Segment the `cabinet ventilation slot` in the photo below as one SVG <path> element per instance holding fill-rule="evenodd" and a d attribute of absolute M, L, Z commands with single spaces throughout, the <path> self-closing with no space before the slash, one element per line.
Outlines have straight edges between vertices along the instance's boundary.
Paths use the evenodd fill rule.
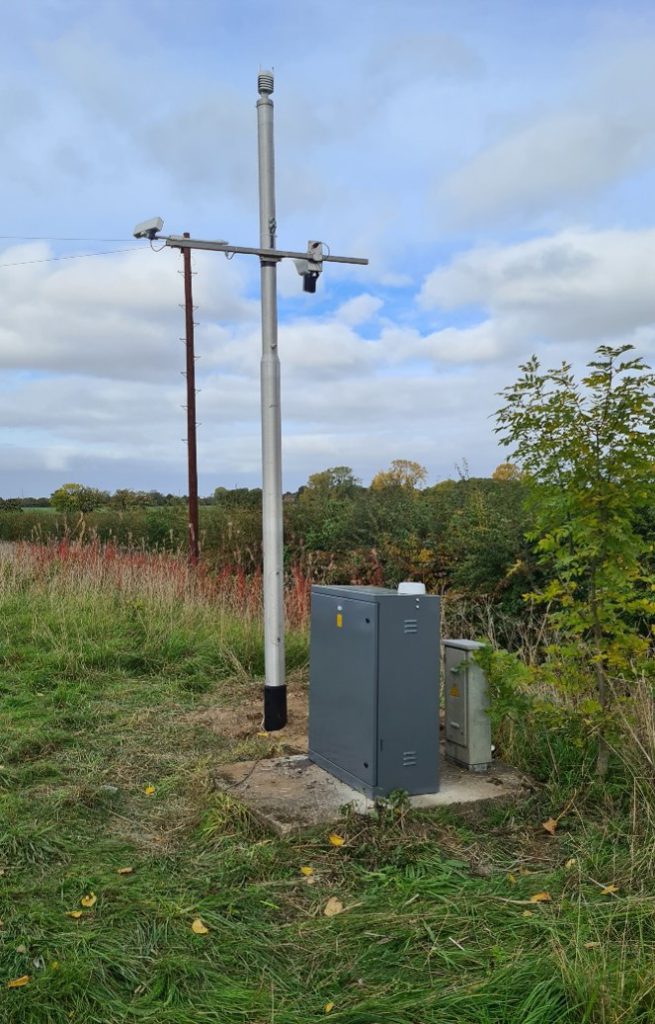
<path fill-rule="evenodd" d="M 404 767 L 407 767 L 416 765 L 416 751 L 407 751 L 403 753 L 403 757 L 402 762 Z"/>
<path fill-rule="evenodd" d="M 418 619 L 404 619 L 404 634 L 414 634 L 418 632 Z"/>

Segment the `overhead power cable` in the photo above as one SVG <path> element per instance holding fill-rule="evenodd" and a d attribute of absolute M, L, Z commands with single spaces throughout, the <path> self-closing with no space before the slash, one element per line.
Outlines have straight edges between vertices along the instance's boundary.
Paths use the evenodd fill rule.
<path fill-rule="evenodd" d="M 110 238 L 84 237 L 54 236 L 34 236 L 12 235 L 0 235 L 0 239 L 32 241 L 79 241 L 102 242 L 124 242 L 131 241 L 131 238 Z"/>
<path fill-rule="evenodd" d="M 0 269 L 18 266 L 41 263 L 92 257 L 93 256 L 107 255 L 137 251 L 147 251 L 142 246 L 123 249 L 63 256 L 45 258 L 0 264 Z"/>

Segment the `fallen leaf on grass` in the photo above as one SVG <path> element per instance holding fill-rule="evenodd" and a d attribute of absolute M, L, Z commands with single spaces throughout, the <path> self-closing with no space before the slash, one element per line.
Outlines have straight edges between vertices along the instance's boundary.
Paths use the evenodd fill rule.
<path fill-rule="evenodd" d="M 530 917 L 534 916 L 534 912 L 533 912 L 529 910 L 525 910 L 522 914 L 523 917 Z"/>
<path fill-rule="evenodd" d="M 341 836 L 337 834 L 333 833 L 328 836 L 330 844 L 336 847 L 342 847 L 345 843 L 345 839 Z"/>
<path fill-rule="evenodd" d="M 324 1013 L 328 1014 L 331 1013 L 335 1006 L 334 1002 L 330 1002 L 325 1003 L 324 1009 Z"/>
<path fill-rule="evenodd" d="M 529 898 L 529 903 L 538 903 L 549 902 L 553 899 L 548 892 L 543 891 L 535 894 Z"/>
<path fill-rule="evenodd" d="M 92 891 L 90 893 L 81 898 L 80 902 L 83 907 L 88 908 L 92 908 L 96 904 L 97 900 L 97 896 Z"/>
<path fill-rule="evenodd" d="M 517 880 L 514 874 L 510 872 L 510 873 L 507 874 L 507 880 L 510 884 L 515 885 L 517 884 Z"/>
<path fill-rule="evenodd" d="M 344 908 L 342 902 L 335 897 L 330 897 L 325 907 L 323 912 L 325 916 L 330 917 L 337 915 L 343 912 Z"/>
<path fill-rule="evenodd" d="M 74 910 L 66 912 L 66 916 L 70 916 L 72 918 L 77 920 L 82 917 L 83 912 L 80 910 Z"/>
<path fill-rule="evenodd" d="M 311 876 L 315 873 L 313 867 L 309 866 L 301 866 L 300 869 L 301 874 L 307 877 Z"/>
<path fill-rule="evenodd" d="M 614 894 L 619 891 L 619 887 L 613 883 L 612 883 L 603 887 L 601 891 L 601 895 L 605 895 Z"/>
<path fill-rule="evenodd" d="M 575 857 L 568 859 L 565 864 L 565 869 L 569 870 L 576 866 L 577 864 L 577 860 Z"/>
<path fill-rule="evenodd" d="M 523 866 L 519 866 L 519 875 L 522 876 L 527 876 L 532 874 L 533 873 Z"/>
<path fill-rule="evenodd" d="M 204 935 L 209 933 L 209 929 L 205 926 L 200 918 L 195 918 L 191 925 L 191 930 L 196 934 L 200 935 Z"/>
<path fill-rule="evenodd" d="M 50 968 L 52 971 L 56 971 L 60 969 L 60 962 L 55 960 L 50 963 Z"/>
<path fill-rule="evenodd" d="M 144 789 L 144 793 L 148 796 L 152 796 L 156 791 L 155 787 L 153 785 L 149 784 Z"/>
<path fill-rule="evenodd" d="M 584 948 L 586 949 L 590 949 L 597 948 L 601 946 L 601 943 L 597 941 L 592 941 L 584 943 Z"/>
<path fill-rule="evenodd" d="M 260 738 L 268 738 L 270 734 L 266 731 L 261 731 L 257 733 L 257 737 Z"/>
<path fill-rule="evenodd" d="M 134 872 L 134 868 L 129 866 L 127 867 L 118 868 L 116 874 L 121 875 L 129 875 Z"/>
<path fill-rule="evenodd" d="M 16 952 L 22 955 L 27 954 L 28 951 L 26 946 L 23 944 L 16 946 Z"/>
<path fill-rule="evenodd" d="M 542 824 L 543 829 L 549 833 L 552 837 L 554 835 L 558 825 L 558 820 L 551 817 L 544 822 Z"/>
<path fill-rule="evenodd" d="M 28 984 L 31 980 L 31 976 L 27 975 L 23 975 L 23 976 L 13 979 L 8 982 L 6 987 L 10 989 L 22 987 Z"/>

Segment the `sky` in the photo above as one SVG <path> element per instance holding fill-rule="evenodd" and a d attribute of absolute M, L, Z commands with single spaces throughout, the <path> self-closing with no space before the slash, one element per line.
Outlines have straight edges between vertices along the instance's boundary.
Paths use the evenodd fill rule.
<path fill-rule="evenodd" d="M 175 250 L 156 251 L 131 237 L 134 224 L 161 215 L 165 232 L 258 245 L 257 72 L 274 67 L 278 246 L 303 251 L 309 238 L 323 240 L 334 254 L 369 258 L 369 267 L 326 265 L 315 295 L 305 294 L 292 264 L 283 261 L 278 273 L 285 490 L 297 489 L 314 471 L 347 464 L 364 483 L 395 459 L 413 459 L 427 467 L 429 484 L 463 473 L 486 475 L 509 456 L 494 434 L 494 413 L 531 354 L 549 368 L 567 360 L 581 373 L 599 345 L 631 343 L 647 363 L 655 361 L 655 96 L 655 6 L 650 2 L 495 0 L 275 0 L 3 0 L 0 51 L 0 185 L 0 496 L 46 496 L 63 483 L 187 492 L 182 258 Z M 193 256 L 196 328 L 199 492 L 261 483 L 259 405 L 260 312 L 258 259 L 197 252 Z"/>

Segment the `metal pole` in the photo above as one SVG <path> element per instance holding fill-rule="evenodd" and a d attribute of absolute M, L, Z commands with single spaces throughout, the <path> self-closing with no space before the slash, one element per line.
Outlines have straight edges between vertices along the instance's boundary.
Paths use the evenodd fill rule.
<path fill-rule="evenodd" d="M 261 256 L 262 355 L 261 360 L 261 402 L 263 497 L 263 574 L 265 673 L 264 704 L 264 730 L 275 731 L 285 727 L 287 720 L 287 700 L 285 674 L 283 544 L 280 391 L 280 367 L 277 343 L 276 259 Z M 260 244 L 262 248 L 274 249 L 276 238 L 273 123 L 273 103 L 270 97 L 274 87 L 273 73 L 268 71 L 259 73 L 258 82 L 259 99 L 257 103 L 260 218 Z"/>
<path fill-rule="evenodd" d="M 186 339 L 187 422 L 188 470 L 188 521 L 189 539 L 188 560 L 191 565 L 197 565 L 199 558 L 199 531 L 196 420 L 195 356 L 194 349 L 194 331 L 191 256 L 191 250 L 185 248 L 183 251 L 184 267 Z M 189 232 L 185 232 L 183 237 L 190 238 Z"/>

